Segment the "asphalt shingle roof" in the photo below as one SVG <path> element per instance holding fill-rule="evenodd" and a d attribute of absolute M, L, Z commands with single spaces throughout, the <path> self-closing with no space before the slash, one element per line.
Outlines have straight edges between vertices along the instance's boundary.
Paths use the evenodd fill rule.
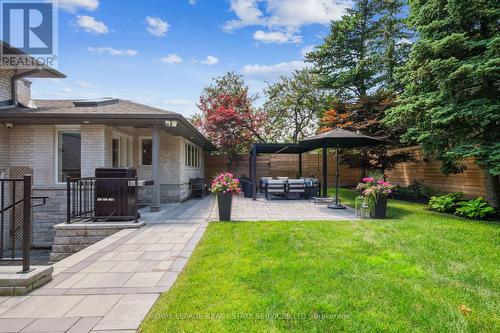
<path fill-rule="evenodd" d="M 136 103 L 131 101 L 118 99 L 116 103 L 97 106 L 75 106 L 74 102 L 79 100 L 34 100 L 34 101 L 38 108 L 37 109 L 23 108 L 17 109 L 17 112 L 21 112 L 33 114 L 34 113 L 74 114 L 122 114 L 126 115 L 139 114 L 147 115 L 146 114 L 166 115 L 176 115 L 176 113 L 149 106 Z"/>

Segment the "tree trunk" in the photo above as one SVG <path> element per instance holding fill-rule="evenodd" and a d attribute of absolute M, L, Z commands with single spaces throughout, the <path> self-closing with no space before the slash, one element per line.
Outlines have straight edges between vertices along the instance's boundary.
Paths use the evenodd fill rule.
<path fill-rule="evenodd" d="M 486 170 L 484 170 L 485 178 L 486 199 L 491 206 L 496 208 L 496 209 L 500 208 L 500 176 L 495 176 L 490 173 Z"/>

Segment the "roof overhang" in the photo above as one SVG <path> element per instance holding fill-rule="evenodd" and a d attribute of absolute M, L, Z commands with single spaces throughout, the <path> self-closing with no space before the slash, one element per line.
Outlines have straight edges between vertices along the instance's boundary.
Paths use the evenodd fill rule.
<path fill-rule="evenodd" d="M 16 68 L 16 75 L 20 75 L 25 78 L 66 78 L 66 75 L 54 69 L 49 66 L 40 66 L 36 67 L 28 67 L 24 68 L 20 67 Z M 0 47 L 1 47 L 8 52 L 3 52 L 10 55 L 26 56 L 31 57 L 29 58 L 34 59 L 34 58 L 25 53 L 18 49 L 13 47 L 7 43 L 0 40 Z M 22 75 L 23 73 L 27 75 Z M 36 61 L 33 62 L 36 63 Z"/>
<path fill-rule="evenodd" d="M 94 124 L 100 124 L 112 126 L 130 126 L 140 128 L 148 128 L 156 125 L 160 125 L 167 132 L 173 135 L 181 136 L 203 148 L 208 151 L 216 150 L 216 147 L 204 136 L 188 121 L 181 114 L 170 114 L 166 115 L 158 114 L 122 114 L 84 113 L 41 113 L 19 112 L 19 108 L 15 109 L 0 110 L 0 122 L 16 125 L 71 125 Z M 166 120 L 177 120 L 177 126 L 165 126 Z"/>
<path fill-rule="evenodd" d="M 52 68 L 48 67 L 37 67 L 39 71 L 35 73 L 30 70 L 26 69 L 27 70 L 20 70 L 16 73 L 20 74 L 25 78 L 66 78 L 66 75 Z M 22 75 L 23 74 L 27 74 L 26 75 Z"/>

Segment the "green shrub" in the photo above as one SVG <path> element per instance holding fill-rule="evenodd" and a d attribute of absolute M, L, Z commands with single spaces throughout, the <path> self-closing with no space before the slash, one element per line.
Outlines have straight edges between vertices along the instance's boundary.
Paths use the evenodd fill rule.
<path fill-rule="evenodd" d="M 459 202 L 457 204 L 458 208 L 456 209 L 455 214 L 465 217 L 471 218 L 473 219 L 484 218 L 491 214 L 495 213 L 495 209 L 489 205 L 485 199 L 481 197 L 472 200 Z"/>
<path fill-rule="evenodd" d="M 438 212 L 449 213 L 454 212 L 455 209 L 459 201 L 462 200 L 463 193 L 458 192 L 454 192 L 439 196 L 434 196 L 430 198 L 429 205 L 430 209 Z"/>

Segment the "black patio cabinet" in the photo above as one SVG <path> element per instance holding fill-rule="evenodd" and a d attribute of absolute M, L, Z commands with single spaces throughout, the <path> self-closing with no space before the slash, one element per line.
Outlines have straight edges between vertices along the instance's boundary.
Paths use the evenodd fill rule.
<path fill-rule="evenodd" d="M 137 188 L 133 183 L 137 176 L 137 172 L 135 168 L 97 168 L 95 171 L 95 218 L 105 218 L 108 220 L 131 220 L 135 218 L 137 206 Z"/>

